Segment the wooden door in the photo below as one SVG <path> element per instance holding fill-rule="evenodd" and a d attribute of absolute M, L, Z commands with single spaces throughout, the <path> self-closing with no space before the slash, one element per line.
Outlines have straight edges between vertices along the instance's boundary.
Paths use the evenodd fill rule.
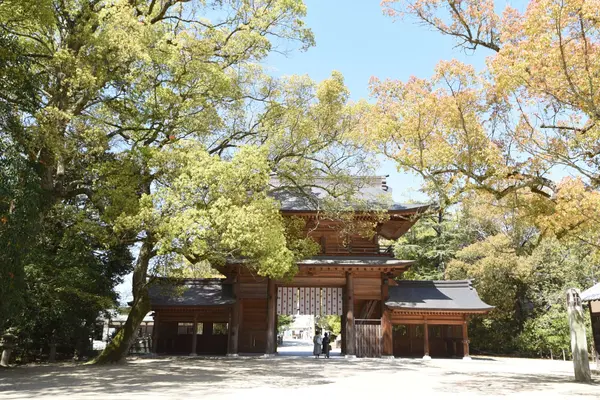
<path fill-rule="evenodd" d="M 381 357 L 382 349 L 382 336 L 380 320 L 355 320 L 355 336 L 356 340 L 355 342 L 356 356 L 359 357 L 374 358 Z"/>
<path fill-rule="evenodd" d="M 416 324 L 395 324 L 393 330 L 394 356 L 399 357 L 422 357 L 424 354 L 424 325 Z"/>

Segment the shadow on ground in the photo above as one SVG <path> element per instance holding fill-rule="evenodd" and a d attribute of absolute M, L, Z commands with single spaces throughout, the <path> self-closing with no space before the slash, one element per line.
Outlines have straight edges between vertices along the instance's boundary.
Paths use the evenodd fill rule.
<path fill-rule="evenodd" d="M 194 398 L 196 394 L 206 397 L 218 397 L 233 394 L 236 399 L 247 389 L 292 389 L 292 392 L 282 390 L 278 396 L 286 396 L 299 388 L 318 390 L 309 393 L 329 393 L 334 397 L 343 392 L 349 396 L 356 395 L 380 397 L 394 392 L 389 385 L 398 385 L 405 396 L 421 394 L 425 398 L 442 393 L 461 399 L 464 394 L 478 396 L 523 394 L 551 398 L 572 398 L 578 395 L 586 399 L 598 399 L 600 391 L 597 376 L 595 385 L 574 384 L 569 363 L 534 360 L 434 360 L 429 362 L 418 359 L 357 359 L 352 361 L 340 358 L 326 360 L 309 357 L 280 357 L 270 358 L 250 357 L 228 358 L 149 357 L 128 361 L 122 364 L 103 366 L 69 365 L 39 365 L 0 370 L 0 397 L 13 399 L 38 398 L 78 398 L 94 399 L 107 398 L 116 399 L 147 398 L 149 393 L 156 398 Z"/>
<path fill-rule="evenodd" d="M 551 374 L 519 373 L 499 372 L 465 372 L 447 371 L 442 373 L 440 379 L 442 391 L 452 393 L 463 393 L 467 392 L 476 393 L 484 395 L 508 395 L 523 392 L 533 392 L 556 391 L 557 384 L 566 389 L 572 389 L 572 385 L 579 386 L 574 381 L 573 377 L 565 375 Z M 599 390 L 594 398 L 600 397 L 600 385 L 595 381 L 591 386 L 596 386 Z M 570 390 L 570 394 L 577 394 Z M 578 393 L 581 395 L 586 395 L 586 393 Z M 561 385 L 563 384 L 573 384 L 571 385 Z M 590 388 L 587 384 L 586 389 Z"/>
<path fill-rule="evenodd" d="M 59 394 L 65 397 L 71 395 L 97 393 L 105 396 L 111 394 L 134 394 L 152 389 L 167 390 L 172 387 L 193 385 L 193 391 L 201 391 L 203 396 L 213 393 L 223 393 L 232 388 L 240 389 L 260 387 L 303 387 L 328 384 L 333 382 L 324 371 L 335 368 L 337 377 L 345 371 L 349 377 L 357 367 L 363 372 L 375 372 L 389 369 L 390 365 L 380 360 L 361 360 L 349 362 L 343 359 L 317 360 L 313 358 L 279 357 L 269 359 L 240 357 L 235 359 L 219 358 L 206 358 L 164 357 L 130 361 L 120 364 L 102 366 L 86 365 L 42 365 L 21 367 L 0 371 L 0 392 L 31 398 L 43 395 Z M 405 370 L 413 369 L 410 365 L 397 365 L 394 369 Z"/>

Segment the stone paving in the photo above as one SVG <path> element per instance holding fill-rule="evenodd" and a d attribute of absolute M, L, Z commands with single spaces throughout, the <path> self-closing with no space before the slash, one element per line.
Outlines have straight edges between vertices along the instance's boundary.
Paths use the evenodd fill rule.
<path fill-rule="evenodd" d="M 458 360 L 433 360 L 405 359 L 383 360 L 363 359 L 347 360 L 341 357 L 317 360 L 296 348 L 284 355 L 272 358 L 249 357 L 229 358 L 194 358 L 184 357 L 131 359 L 122 364 L 107 366 L 92 366 L 65 364 L 24 366 L 0 371 L 0 399 L 95 399 L 194 399 L 198 398 L 221 399 L 286 399 L 345 398 L 349 399 L 402 398 L 417 396 L 424 399 L 443 396 L 444 399 L 496 398 L 535 399 L 600 399 L 600 379 L 596 375 L 594 384 L 588 385 L 572 382 L 572 362 L 542 360 L 474 357 L 472 361 Z"/>

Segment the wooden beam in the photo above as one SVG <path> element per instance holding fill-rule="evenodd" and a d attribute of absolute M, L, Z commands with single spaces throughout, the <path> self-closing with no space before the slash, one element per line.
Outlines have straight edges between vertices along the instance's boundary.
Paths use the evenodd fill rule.
<path fill-rule="evenodd" d="M 340 273 L 340 277 L 328 277 L 306 276 L 298 276 L 294 278 L 290 281 L 277 281 L 276 283 L 281 286 L 288 287 L 340 287 L 345 285 L 346 281 L 344 276 Z"/>
<path fill-rule="evenodd" d="M 341 345 L 341 355 L 346 355 L 346 346 L 347 338 L 346 321 L 347 307 L 346 294 L 347 290 L 345 287 L 343 290 L 342 312 L 341 323 L 341 334 L 342 338 Z"/>
<path fill-rule="evenodd" d="M 356 357 L 355 344 L 355 330 L 354 307 L 354 281 L 352 273 L 348 272 L 346 275 L 346 340 L 346 357 L 352 358 Z"/>
<path fill-rule="evenodd" d="M 392 315 L 392 324 L 395 325 L 401 324 L 410 325 L 421 325 L 424 323 L 424 319 L 420 318 L 394 318 Z M 455 320 L 427 319 L 428 325 L 458 325 L 462 326 L 463 322 L 459 320 Z"/>
<path fill-rule="evenodd" d="M 159 329 L 160 325 L 159 314 L 160 313 L 156 312 L 154 314 L 154 320 L 152 338 L 152 353 L 157 354 L 159 335 Z"/>
<path fill-rule="evenodd" d="M 382 335 L 382 357 L 393 357 L 393 340 L 391 318 L 391 310 L 386 307 L 385 304 L 389 296 L 389 291 L 388 280 L 384 273 L 382 277 L 381 296 L 381 301 L 382 315 L 381 319 Z"/>
<path fill-rule="evenodd" d="M 267 335 L 266 354 L 274 354 L 276 350 L 275 334 L 276 326 L 276 320 L 277 316 L 276 311 L 276 301 L 277 294 L 274 280 L 269 279 L 268 284 L 267 309 Z"/>
<path fill-rule="evenodd" d="M 359 319 L 371 319 L 371 317 L 375 311 L 376 308 L 379 302 L 379 300 L 373 300 L 369 299 L 364 305 L 362 309 L 360 314 Z M 360 299 L 363 297 L 355 295 L 355 299 Z"/>
<path fill-rule="evenodd" d="M 429 333 L 428 329 L 429 325 L 426 319 L 424 322 L 424 354 L 423 359 L 427 360 L 431 359 L 430 355 L 429 342 Z"/>

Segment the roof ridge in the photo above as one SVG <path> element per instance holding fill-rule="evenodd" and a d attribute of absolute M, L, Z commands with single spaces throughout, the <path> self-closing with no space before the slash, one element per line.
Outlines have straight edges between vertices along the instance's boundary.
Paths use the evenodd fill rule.
<path fill-rule="evenodd" d="M 401 283 L 411 284 L 412 283 L 416 284 L 423 283 L 430 283 L 443 285 L 450 284 L 465 284 L 472 285 L 473 281 L 473 279 L 454 280 L 411 280 L 399 279 L 401 280 L 396 280 L 396 282 Z"/>
<path fill-rule="evenodd" d="M 227 278 L 188 278 L 166 277 L 153 277 L 153 279 L 160 281 L 172 282 L 183 283 L 191 282 L 192 283 L 223 283 Z"/>

